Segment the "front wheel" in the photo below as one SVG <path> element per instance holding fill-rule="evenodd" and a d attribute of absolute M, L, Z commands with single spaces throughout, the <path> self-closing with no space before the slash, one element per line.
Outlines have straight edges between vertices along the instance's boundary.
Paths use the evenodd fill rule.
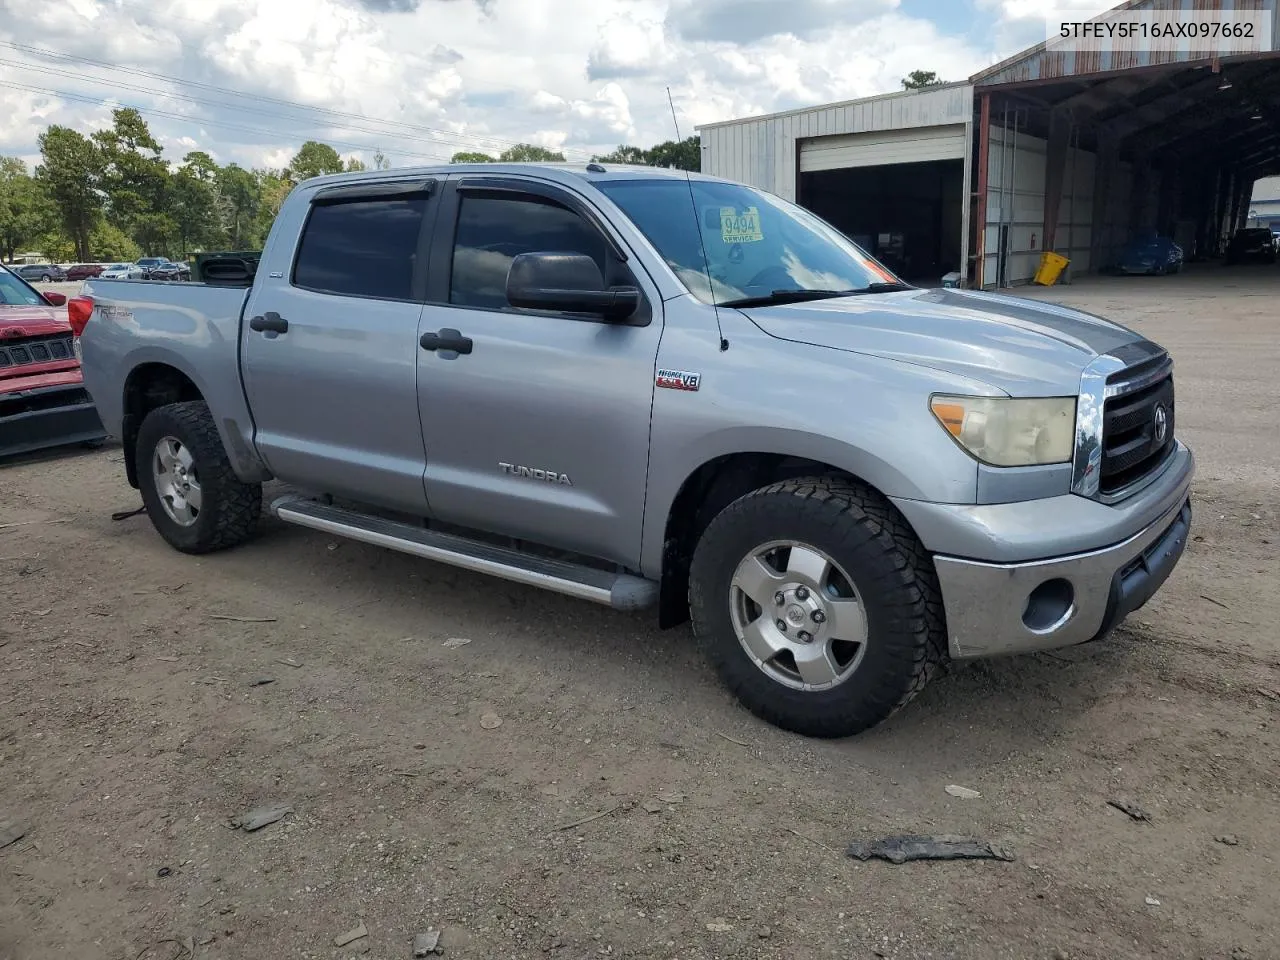
<path fill-rule="evenodd" d="M 909 702 L 934 675 L 945 658 L 946 634 L 940 594 L 932 562 L 906 523 L 886 500 L 859 484 L 835 479 L 811 478 L 773 484 L 739 499 L 713 519 L 695 549 L 690 576 L 690 604 L 694 630 L 722 679 L 750 711 L 770 723 L 804 735 L 828 738 L 854 735 L 880 723 Z"/>
<path fill-rule="evenodd" d="M 201 401 L 190 401 L 161 406 L 148 413 L 139 428 L 135 460 L 144 505 L 155 528 L 170 545 L 185 553 L 200 554 L 233 546 L 247 539 L 255 530 L 261 515 L 261 485 L 242 483 L 234 473 L 207 405 Z"/>

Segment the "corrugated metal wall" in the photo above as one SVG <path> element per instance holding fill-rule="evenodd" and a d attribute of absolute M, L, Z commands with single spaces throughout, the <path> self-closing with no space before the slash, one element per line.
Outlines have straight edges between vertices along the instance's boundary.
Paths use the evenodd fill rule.
<path fill-rule="evenodd" d="M 973 118 L 973 87 L 967 84 L 954 84 L 935 89 L 901 93 L 770 116 L 699 127 L 703 150 L 702 169 L 707 173 L 748 183 L 794 202 L 797 197 L 799 140 L 806 138 L 971 123 Z"/>
<path fill-rule="evenodd" d="M 1047 141 L 1015 130 L 1011 124 L 1010 128 L 992 125 L 988 159 L 988 196 L 984 246 L 983 282 L 989 287 L 1001 282 L 1006 286 L 1025 284 L 1033 278 L 1044 250 Z M 1096 160 L 1093 153 L 1073 147 L 1067 151 L 1054 250 L 1071 260 L 1071 271 L 1076 274 L 1090 269 Z M 1002 234 L 1004 246 L 1004 271 L 1001 275 Z"/>
<path fill-rule="evenodd" d="M 964 123 L 937 127 L 914 127 L 910 129 L 806 138 L 799 141 L 800 173 L 818 171 L 964 158 L 967 144 Z"/>

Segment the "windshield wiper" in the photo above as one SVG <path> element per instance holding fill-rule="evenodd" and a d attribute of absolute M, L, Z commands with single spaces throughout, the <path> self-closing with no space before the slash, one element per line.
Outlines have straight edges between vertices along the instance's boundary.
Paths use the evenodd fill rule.
<path fill-rule="evenodd" d="M 902 291 L 906 290 L 915 289 L 911 285 L 899 282 L 879 282 L 870 284 L 865 287 L 849 291 L 852 294 L 873 294 Z"/>
<path fill-rule="evenodd" d="M 848 296 L 861 291 L 846 290 L 791 289 L 773 290 L 768 296 L 750 297 L 720 302 L 715 305 L 734 308 L 778 305 Z"/>

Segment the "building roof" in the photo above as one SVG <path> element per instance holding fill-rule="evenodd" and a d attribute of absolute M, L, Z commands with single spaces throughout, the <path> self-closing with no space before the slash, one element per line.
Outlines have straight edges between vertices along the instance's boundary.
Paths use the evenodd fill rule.
<path fill-rule="evenodd" d="M 802 115 L 819 109 L 824 110 L 877 101 L 900 99 L 930 94 L 943 90 L 969 86 L 968 81 L 956 81 L 937 84 L 921 88 L 891 92 L 867 97 L 822 104 L 782 111 L 697 125 L 695 129 L 699 131 L 712 128 L 755 121 Z"/>

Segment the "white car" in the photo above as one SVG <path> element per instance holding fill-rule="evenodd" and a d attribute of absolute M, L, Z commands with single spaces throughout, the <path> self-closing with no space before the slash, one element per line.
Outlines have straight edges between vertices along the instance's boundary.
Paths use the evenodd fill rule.
<path fill-rule="evenodd" d="M 136 264 L 126 263 L 112 263 L 98 276 L 102 279 L 124 279 L 131 280 L 144 278 L 144 273 L 142 268 Z"/>

